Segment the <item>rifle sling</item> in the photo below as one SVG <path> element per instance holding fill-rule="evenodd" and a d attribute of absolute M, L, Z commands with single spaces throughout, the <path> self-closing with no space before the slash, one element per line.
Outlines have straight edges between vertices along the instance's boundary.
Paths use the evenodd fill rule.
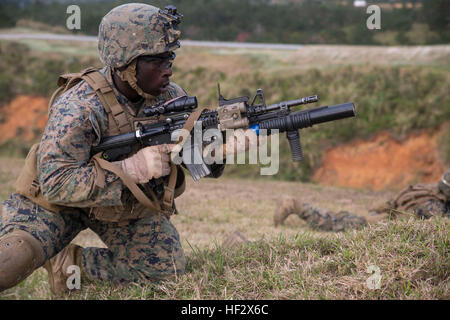
<path fill-rule="evenodd" d="M 90 72 L 83 75 L 82 77 L 93 89 L 96 93 L 107 113 L 110 125 L 110 130 L 109 134 L 114 135 L 126 133 L 133 131 L 129 118 L 123 108 L 117 100 L 117 99 L 112 88 L 100 72 Z"/>
<path fill-rule="evenodd" d="M 155 195 L 151 194 L 154 201 L 151 201 L 137 185 L 130 176 L 121 170 L 121 168 L 101 158 L 101 153 L 98 153 L 92 158 L 96 167 L 109 171 L 117 175 L 141 204 L 155 211 L 162 212 L 168 217 L 175 212 L 173 204 L 175 193 L 175 188 L 177 180 L 178 170 L 176 166 L 173 162 L 170 163 L 171 167 L 171 171 L 168 183 L 164 188 L 162 207 L 159 204 Z M 201 114 L 203 110 L 198 110 L 190 115 L 183 127 L 190 132 Z M 96 185 L 102 188 L 105 180 L 103 170 L 97 170 L 97 174 Z M 177 189 L 185 189 L 185 182 L 183 179 L 183 184 Z"/>
<path fill-rule="evenodd" d="M 97 153 L 92 159 L 95 163 L 97 167 L 97 165 L 103 169 L 111 172 L 117 175 L 123 182 L 141 204 L 157 212 L 161 211 L 158 201 L 152 202 L 137 185 L 129 175 L 124 172 L 121 168 L 116 165 L 101 158 L 101 153 Z M 105 181 L 103 172 L 97 169 L 97 173 L 102 176 L 97 178 L 101 181 Z"/>
<path fill-rule="evenodd" d="M 175 164 L 171 161 L 170 166 L 171 164 L 171 172 L 169 178 L 168 184 L 164 187 L 165 189 L 163 199 L 163 208 L 168 211 L 175 212 L 173 204 L 175 193 L 175 188 L 177 180 L 178 169 L 177 169 Z M 190 133 L 193 128 L 195 123 L 198 119 L 204 110 L 198 110 L 192 113 L 191 113 L 189 117 L 186 121 L 182 129 L 186 129 Z M 178 146 L 182 147 L 186 140 L 181 141 L 181 135 L 178 141 Z M 185 189 L 185 181 L 183 178 L 183 184 L 179 188 Z"/>

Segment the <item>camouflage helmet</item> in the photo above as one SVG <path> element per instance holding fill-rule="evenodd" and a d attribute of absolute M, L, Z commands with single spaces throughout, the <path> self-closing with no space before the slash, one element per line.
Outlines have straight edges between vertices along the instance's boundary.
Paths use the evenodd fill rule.
<path fill-rule="evenodd" d="M 103 64 L 115 68 L 119 68 L 127 65 L 137 57 L 143 55 L 155 55 L 174 50 L 180 47 L 179 38 L 181 33 L 178 28 L 182 15 L 178 14 L 175 6 L 168 6 L 163 10 L 147 4 L 135 3 L 129 3 L 114 8 L 104 16 L 99 26 L 98 45 L 100 58 Z"/>
<path fill-rule="evenodd" d="M 449 201 L 450 197 L 450 170 L 445 172 L 438 184 L 439 190 L 446 196 Z"/>

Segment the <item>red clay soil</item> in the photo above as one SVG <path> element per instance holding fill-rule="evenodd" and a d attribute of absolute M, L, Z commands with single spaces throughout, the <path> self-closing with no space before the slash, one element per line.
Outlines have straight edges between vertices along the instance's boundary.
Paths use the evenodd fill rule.
<path fill-rule="evenodd" d="M 367 141 L 361 140 L 326 151 L 323 156 L 323 165 L 314 173 L 313 180 L 322 184 L 338 186 L 365 188 L 376 190 L 387 188 L 397 189 L 402 188 L 408 184 L 420 182 L 427 183 L 433 183 L 439 180 L 446 167 L 440 161 L 437 149 L 437 141 L 438 133 L 430 134 L 423 132 L 419 134 L 410 135 L 399 142 L 386 131 L 377 135 L 373 140 Z"/>
<path fill-rule="evenodd" d="M 45 127 L 47 119 L 47 108 L 48 98 L 29 96 L 17 96 L 11 103 L 0 108 L 3 120 L 0 124 L 0 143 L 4 142 L 10 139 L 17 138 L 29 142 L 39 137 Z"/>
<path fill-rule="evenodd" d="M 401 188 L 409 183 L 422 182 L 434 182 L 438 180 L 445 169 L 439 158 L 438 152 L 436 147 L 438 134 L 421 133 L 409 136 L 403 140 L 398 141 L 388 133 L 379 133 L 374 139 L 368 141 L 360 140 L 325 151 L 323 157 L 323 163 L 313 176 L 313 180 L 321 184 L 347 187 L 368 188 L 374 190 L 380 190 L 386 188 Z M 11 103 L 0 108 L 3 120 L 0 124 L 0 144 L 12 138 L 21 138 L 28 142 L 37 139 L 41 134 L 46 124 L 48 99 L 42 97 L 18 96 Z"/>

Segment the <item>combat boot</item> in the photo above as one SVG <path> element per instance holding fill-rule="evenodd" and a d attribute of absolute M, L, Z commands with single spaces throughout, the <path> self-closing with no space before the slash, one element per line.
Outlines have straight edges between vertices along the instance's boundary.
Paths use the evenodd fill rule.
<path fill-rule="evenodd" d="M 0 238 L 0 292 L 1 292 L 18 284 L 31 274 L 32 272 L 43 264 L 45 260 L 45 255 L 41 243 L 29 233 L 21 230 L 15 230 L 1 237 Z"/>
<path fill-rule="evenodd" d="M 67 282 L 68 278 L 72 275 L 73 270 L 67 270 L 70 266 L 74 265 L 79 267 L 81 272 L 80 277 L 80 281 L 85 278 L 82 266 L 82 252 L 83 248 L 77 245 L 71 244 L 67 246 L 55 256 L 47 261 L 44 265 L 44 267 L 47 271 L 49 275 L 49 281 L 51 290 L 55 295 L 59 296 L 70 291 Z"/>
<path fill-rule="evenodd" d="M 304 210 L 303 206 L 301 202 L 292 197 L 284 197 L 279 200 L 277 208 L 274 214 L 273 221 L 274 219 L 274 225 L 277 226 L 284 223 L 288 216 L 292 214 L 296 214 L 300 216 L 300 218 Z"/>

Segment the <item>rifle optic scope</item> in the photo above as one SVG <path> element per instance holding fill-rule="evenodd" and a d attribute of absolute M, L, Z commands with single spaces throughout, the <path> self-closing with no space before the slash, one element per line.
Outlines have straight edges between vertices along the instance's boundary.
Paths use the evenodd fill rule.
<path fill-rule="evenodd" d="M 198 104 L 197 103 L 197 98 L 194 96 L 181 96 L 163 103 L 158 104 L 150 107 L 145 108 L 143 112 L 144 112 L 145 116 L 152 116 L 165 114 L 167 113 L 191 111 L 197 108 Z"/>

